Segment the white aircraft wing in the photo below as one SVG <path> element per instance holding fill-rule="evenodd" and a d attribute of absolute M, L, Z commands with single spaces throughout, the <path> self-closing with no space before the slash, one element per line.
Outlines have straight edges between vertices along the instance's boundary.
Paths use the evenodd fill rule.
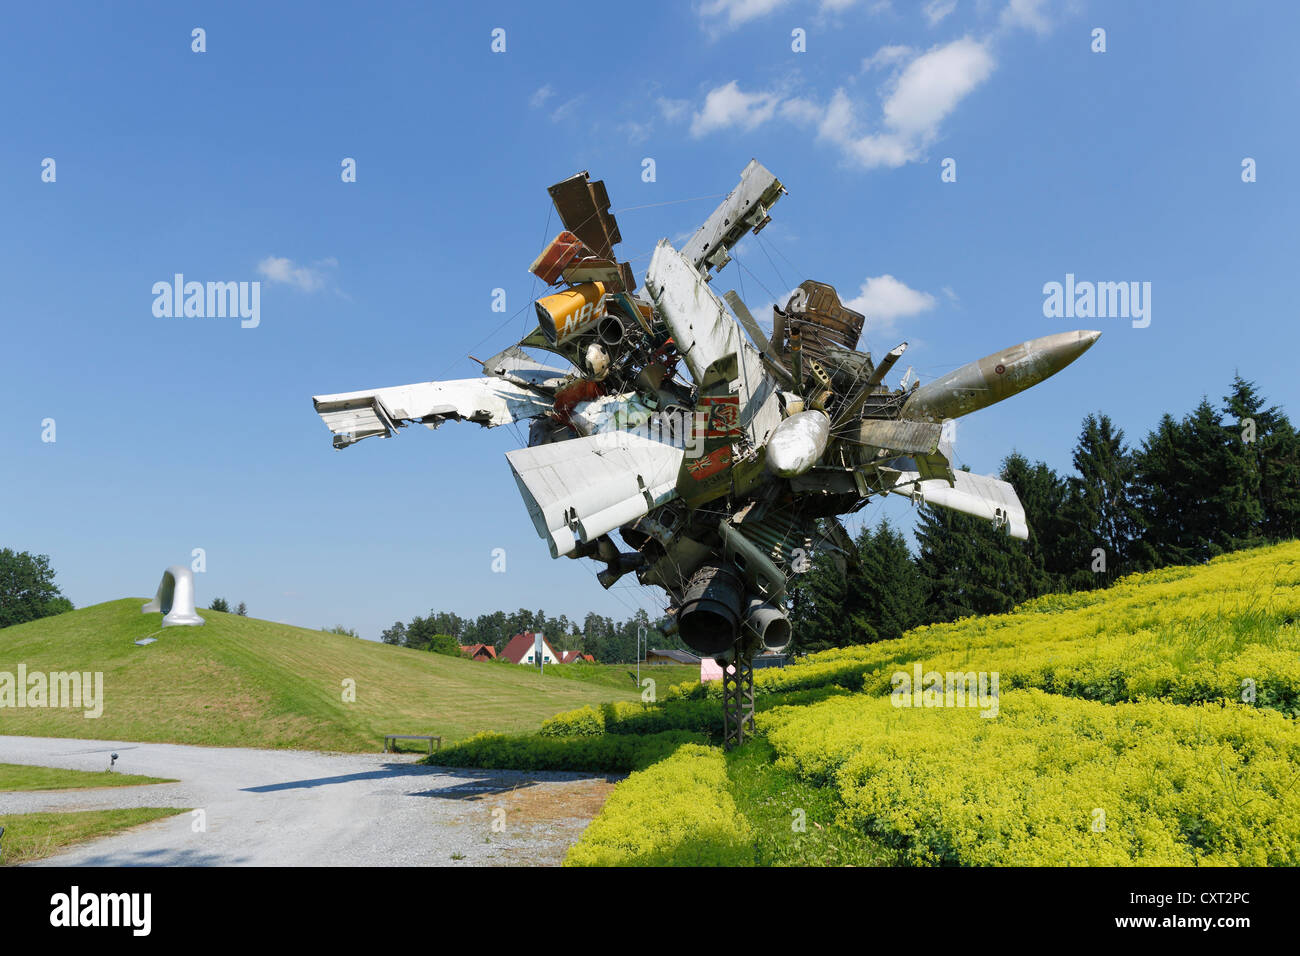
<path fill-rule="evenodd" d="M 632 432 L 621 430 L 510 451 L 506 456 L 539 536 L 547 541 L 553 558 L 571 553 L 580 542 L 589 542 L 645 514 L 676 497 L 676 484 L 685 450 Z"/>
<path fill-rule="evenodd" d="M 955 484 L 951 485 L 943 478 L 923 479 L 917 471 L 903 471 L 889 493 L 909 496 L 914 501 L 942 507 L 990 520 L 999 528 L 1005 528 L 1012 537 L 1025 541 L 1028 536 L 1027 518 L 1013 486 L 997 478 L 958 471 L 953 472 Z"/>
<path fill-rule="evenodd" d="M 553 406 L 549 396 L 498 377 L 479 378 L 414 384 L 312 397 L 316 410 L 334 435 L 334 447 L 342 448 L 368 437 L 376 436 L 391 437 L 397 428 L 416 421 L 434 429 L 447 420 L 472 421 L 489 428 L 542 414 Z"/>
<path fill-rule="evenodd" d="M 758 351 L 745 341 L 739 326 L 693 264 L 664 239 L 656 247 L 645 277 L 645 286 L 657 305 L 696 384 L 702 386 L 714 364 L 732 354 L 736 357 L 738 373 L 736 393 L 739 397 L 741 425 L 752 445 L 763 445 L 781 421 L 776 380 L 764 370 Z"/>

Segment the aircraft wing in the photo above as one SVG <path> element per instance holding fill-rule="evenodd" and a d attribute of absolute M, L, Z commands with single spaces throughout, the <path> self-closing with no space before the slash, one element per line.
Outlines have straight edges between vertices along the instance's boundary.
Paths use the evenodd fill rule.
<path fill-rule="evenodd" d="M 483 374 L 503 378 L 518 384 L 528 384 L 544 386 L 552 392 L 574 371 L 571 365 L 568 370 L 548 366 L 532 358 L 518 345 L 513 345 L 483 362 Z"/>
<path fill-rule="evenodd" d="M 654 300 L 694 381 L 704 392 L 718 386 L 726 390 L 732 374 L 738 374 L 739 425 L 753 445 L 761 446 L 781 422 L 776 380 L 764 368 L 758 352 L 744 340 L 739 326 L 693 262 L 662 239 L 656 247 L 645 277 L 645 286 Z M 736 369 L 725 381 L 717 380 L 718 370 L 730 367 L 726 359 L 735 357 Z"/>
<path fill-rule="evenodd" d="M 343 448 L 365 438 L 374 436 L 391 437 L 397 428 L 416 421 L 434 429 L 447 420 L 472 421 L 489 428 L 542 414 L 552 408 L 552 399 L 546 394 L 502 378 L 480 378 L 415 384 L 317 396 L 312 398 L 317 412 L 334 435 L 334 448 Z"/>
<path fill-rule="evenodd" d="M 751 160 L 742 172 L 740 182 L 685 245 L 685 255 L 707 278 L 710 269 L 720 270 L 730 261 L 729 252 L 750 230 L 757 234 L 770 220 L 769 209 L 785 192 L 784 187 L 774 175 L 755 159 Z"/>
<path fill-rule="evenodd" d="M 914 501 L 946 508 L 992 521 L 997 528 L 1005 528 L 1014 539 L 1026 540 L 1028 536 L 1027 518 L 1013 486 L 997 478 L 960 471 L 953 472 L 954 485 L 942 478 L 923 478 L 920 473 L 913 471 L 899 472 L 899 477 L 888 493 L 906 495 Z"/>
<path fill-rule="evenodd" d="M 553 558 L 571 553 L 579 543 L 589 542 L 676 498 L 675 486 L 685 450 L 629 431 L 614 431 L 576 439 L 518 449 L 506 455 L 539 536 L 547 541 Z"/>

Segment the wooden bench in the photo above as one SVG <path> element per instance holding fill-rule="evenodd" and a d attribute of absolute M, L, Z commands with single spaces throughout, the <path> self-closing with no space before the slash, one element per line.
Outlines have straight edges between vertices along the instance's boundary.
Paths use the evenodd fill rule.
<path fill-rule="evenodd" d="M 434 741 L 438 743 L 436 748 L 440 749 L 442 741 L 442 736 L 428 735 L 388 734 L 384 736 L 384 753 L 396 752 L 396 740 L 417 740 L 426 741 L 428 745 L 428 753 L 432 755 L 435 751 Z M 390 748 L 390 741 L 393 746 Z"/>

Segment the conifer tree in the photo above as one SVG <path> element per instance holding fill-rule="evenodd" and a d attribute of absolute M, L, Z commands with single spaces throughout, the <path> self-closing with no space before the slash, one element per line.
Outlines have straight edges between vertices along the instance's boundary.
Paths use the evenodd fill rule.
<path fill-rule="evenodd" d="M 984 519 L 946 509 L 924 505 L 916 530 L 919 549 L 917 563 L 926 592 L 923 615 L 928 622 L 952 621 L 965 616 L 1005 612 L 1030 596 L 1029 583 L 1032 577 L 1030 560 L 1022 544 Z"/>
<path fill-rule="evenodd" d="M 1078 569 L 1079 563 L 1077 555 L 1083 543 L 1073 540 L 1070 526 L 1064 514 L 1067 495 L 1067 483 L 1042 461 L 1032 464 L 1020 453 L 1014 452 L 1003 461 L 1000 478 L 1012 484 L 1025 510 L 1029 531 L 1029 539 L 1021 545 L 1029 566 L 1031 577 L 1026 587 L 1031 596 L 1060 590 L 1066 577 Z"/>
<path fill-rule="evenodd" d="M 794 639 L 794 650 L 801 654 L 847 645 L 852 640 L 845 607 L 851 585 L 847 575 L 857 572 L 847 567 L 842 571 L 834 556 L 826 550 L 815 551 L 807 569 L 792 576 L 788 588 L 791 599 L 791 617 Z"/>
<path fill-rule="evenodd" d="M 1187 447 L 1184 461 L 1186 497 L 1183 518 L 1193 560 L 1203 561 L 1232 549 L 1234 541 L 1249 528 L 1248 521 L 1240 506 L 1248 498 L 1242 470 L 1234 466 L 1227 437 L 1218 412 L 1205 397 L 1201 401 L 1184 420 Z"/>
<path fill-rule="evenodd" d="M 1134 457 L 1135 473 L 1134 496 L 1140 512 L 1143 530 L 1139 545 L 1144 563 L 1154 566 L 1188 560 L 1188 551 L 1181 522 L 1182 511 L 1180 502 L 1184 496 L 1181 460 L 1186 448 L 1182 427 L 1168 412 L 1158 422 L 1156 428 L 1146 436 Z"/>
<path fill-rule="evenodd" d="M 1143 540 L 1156 564 L 1184 564 L 1201 562 L 1231 549 L 1236 532 L 1243 527 L 1239 516 L 1233 517 L 1234 527 L 1226 525 L 1223 514 L 1239 507 L 1245 494 L 1245 477 L 1232 460 L 1228 436 L 1214 408 L 1204 397 L 1194 410 L 1177 423 L 1166 413 L 1135 456 L 1135 496 L 1142 514 Z"/>
<path fill-rule="evenodd" d="M 925 597 L 921 579 L 903 534 L 893 529 L 886 519 L 882 518 L 874 530 L 864 527 L 857 538 L 859 557 L 858 567 L 849 571 L 849 587 L 853 592 L 848 602 L 856 644 L 901 637 L 906 630 L 923 622 L 922 609 Z"/>
<path fill-rule="evenodd" d="M 1224 412 L 1231 466 L 1240 472 L 1241 480 L 1236 486 L 1243 498 L 1233 503 L 1228 516 L 1230 530 L 1238 547 L 1295 537 L 1300 530 L 1300 441 L 1286 415 L 1275 406 L 1266 407 L 1254 384 L 1236 374 L 1230 392 L 1224 398 Z"/>
<path fill-rule="evenodd" d="M 1067 576 L 1067 587 L 1074 589 L 1108 584 L 1121 574 L 1140 569 L 1141 565 L 1135 544 L 1140 534 L 1141 514 L 1133 497 L 1134 463 L 1131 452 L 1124 443 L 1124 434 L 1105 413 L 1086 415 L 1072 458 L 1076 473 L 1067 479 L 1068 495 L 1063 511 L 1075 564 Z"/>

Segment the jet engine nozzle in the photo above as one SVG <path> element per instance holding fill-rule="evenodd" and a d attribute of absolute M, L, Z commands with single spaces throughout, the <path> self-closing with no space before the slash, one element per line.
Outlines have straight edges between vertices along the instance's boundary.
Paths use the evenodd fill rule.
<path fill-rule="evenodd" d="M 730 568 L 717 565 L 705 565 L 695 572 L 684 594 L 677 617 L 679 632 L 684 642 L 702 656 L 713 656 L 727 651 L 735 643 L 742 618 L 742 608 L 745 598 L 744 584 L 740 576 Z"/>
<path fill-rule="evenodd" d="M 792 632 L 790 622 L 785 612 L 759 597 L 751 596 L 745 609 L 744 627 L 747 633 L 762 642 L 766 649 L 779 652 L 789 644 Z"/>
<path fill-rule="evenodd" d="M 607 313 L 597 324 L 597 336 L 606 346 L 613 347 L 621 344 L 626 336 L 626 331 L 623 323 L 618 317 Z"/>
<path fill-rule="evenodd" d="M 597 574 L 598 582 L 607 590 L 622 577 L 626 574 L 642 566 L 645 560 L 643 555 L 637 551 L 617 554 L 614 558 L 609 560 L 606 568 Z"/>

